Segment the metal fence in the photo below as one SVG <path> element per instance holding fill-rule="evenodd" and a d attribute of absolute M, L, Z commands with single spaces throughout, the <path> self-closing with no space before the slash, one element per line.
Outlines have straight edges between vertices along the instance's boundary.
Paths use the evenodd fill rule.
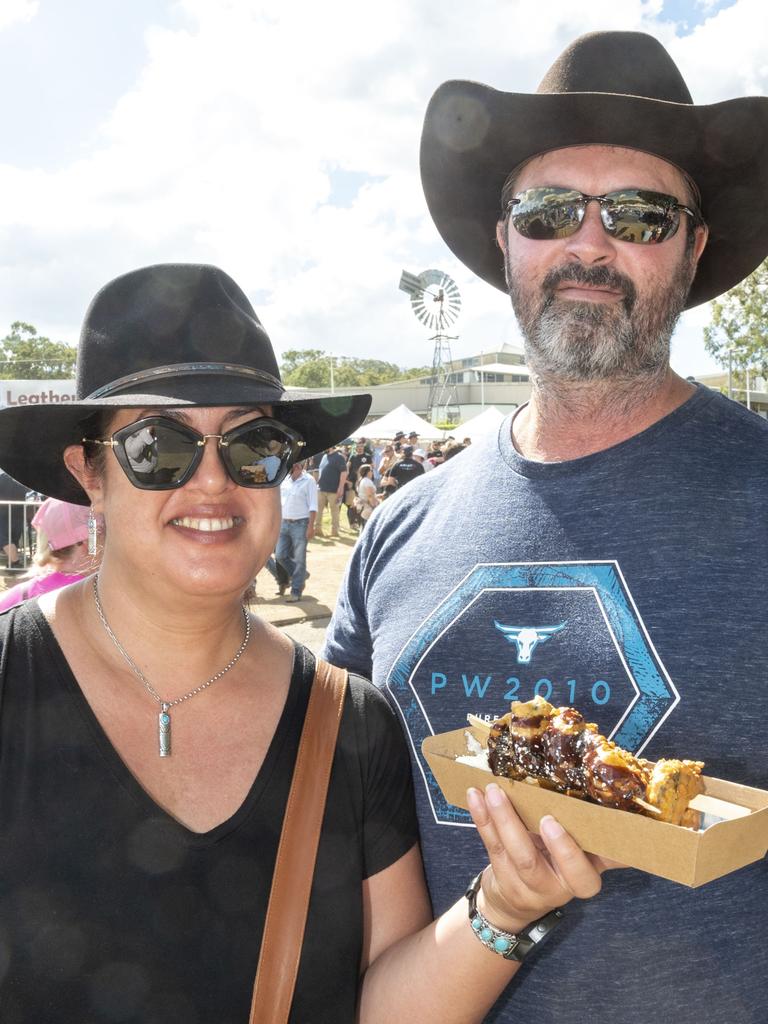
<path fill-rule="evenodd" d="M 38 499 L 26 501 L 0 501 L 0 570 L 6 573 L 23 573 L 29 569 L 35 550 L 34 541 L 35 532 L 31 526 L 31 521 L 41 503 Z"/>

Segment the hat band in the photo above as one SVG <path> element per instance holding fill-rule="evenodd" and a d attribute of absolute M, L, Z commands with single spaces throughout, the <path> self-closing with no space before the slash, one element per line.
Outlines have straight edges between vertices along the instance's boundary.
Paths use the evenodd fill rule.
<path fill-rule="evenodd" d="M 221 376 L 246 377 L 274 387 L 282 394 L 284 390 L 279 379 L 266 372 L 242 365 L 213 362 L 193 362 L 176 364 L 160 367 L 156 367 L 120 378 L 97 389 L 82 400 L 88 401 L 118 394 L 146 381 L 154 382 L 186 374 L 215 374 Z"/>

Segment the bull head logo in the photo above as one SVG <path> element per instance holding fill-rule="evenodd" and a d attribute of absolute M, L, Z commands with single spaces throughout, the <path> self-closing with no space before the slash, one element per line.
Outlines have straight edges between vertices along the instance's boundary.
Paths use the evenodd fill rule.
<path fill-rule="evenodd" d="M 537 645 L 547 640 L 564 628 L 567 623 L 565 622 L 555 626 L 529 627 L 517 627 L 505 625 L 495 620 L 494 625 L 505 637 L 511 643 L 515 643 L 517 650 L 517 662 L 521 664 L 527 664 L 531 662 L 532 654 Z"/>

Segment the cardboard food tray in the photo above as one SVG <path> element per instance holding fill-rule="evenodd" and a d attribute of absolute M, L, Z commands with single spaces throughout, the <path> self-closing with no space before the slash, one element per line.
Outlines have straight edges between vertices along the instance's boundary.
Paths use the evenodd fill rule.
<path fill-rule="evenodd" d="M 697 887 L 763 858 L 768 850 L 768 792 L 704 776 L 705 794 L 748 809 L 750 813 L 732 820 L 723 820 L 699 832 L 571 797 L 524 782 L 518 782 L 494 776 L 480 768 L 456 762 L 455 757 L 467 753 L 466 732 L 470 732 L 483 742 L 484 738 L 467 727 L 427 737 L 421 746 L 428 764 L 446 799 L 455 806 L 467 808 L 466 791 L 471 785 L 482 790 L 492 780 L 506 791 L 522 820 L 532 832 L 537 832 L 540 819 L 545 814 L 553 815 L 586 851 L 691 887 Z"/>

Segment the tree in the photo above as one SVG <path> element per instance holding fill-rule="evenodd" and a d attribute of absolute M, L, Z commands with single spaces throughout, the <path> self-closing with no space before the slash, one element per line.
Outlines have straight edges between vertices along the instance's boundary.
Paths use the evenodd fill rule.
<path fill-rule="evenodd" d="M 729 367 L 736 370 L 740 378 L 744 377 L 747 369 L 759 372 L 762 377 L 768 375 L 768 260 L 765 260 L 754 272 L 719 299 L 712 302 L 712 317 L 710 325 L 704 328 L 705 349 L 725 368 Z"/>
<path fill-rule="evenodd" d="M 285 378 L 306 362 L 316 361 L 324 357 L 325 353 L 321 350 L 313 349 L 306 349 L 304 350 L 287 350 L 283 355 L 283 359 L 281 369 L 282 376 Z"/>
<path fill-rule="evenodd" d="M 74 373 L 76 354 L 75 349 L 63 343 L 52 342 L 49 338 L 39 335 L 36 328 L 30 324 L 20 321 L 16 321 L 11 324 L 10 333 L 0 341 L 0 379 L 58 379 L 72 377 Z"/>
<path fill-rule="evenodd" d="M 350 357 L 337 357 L 316 349 L 290 350 L 284 353 L 281 372 L 284 383 L 293 386 L 329 389 L 332 369 L 334 386 L 345 387 L 367 387 L 411 378 L 429 373 L 429 368 L 402 368 L 394 364 L 379 360 Z"/>

